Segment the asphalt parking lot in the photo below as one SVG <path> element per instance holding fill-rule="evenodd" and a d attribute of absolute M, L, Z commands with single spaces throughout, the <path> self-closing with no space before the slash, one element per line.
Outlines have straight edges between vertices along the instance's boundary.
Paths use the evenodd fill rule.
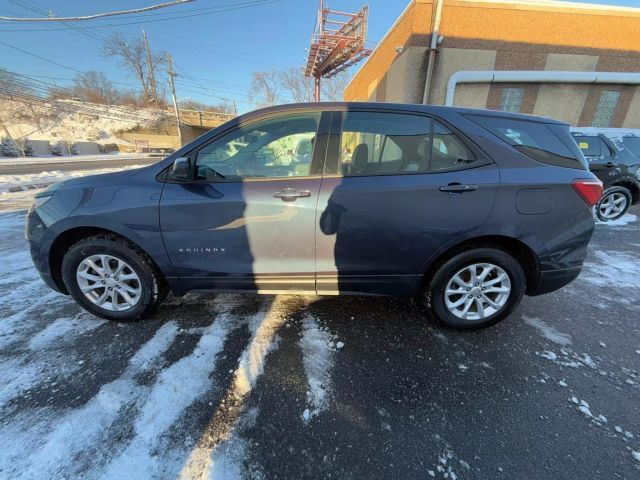
<path fill-rule="evenodd" d="M 637 205 L 618 225 L 598 225 L 590 249 L 589 258 L 579 279 L 558 293 L 526 299 L 507 321 L 479 332 L 459 332 L 434 325 L 419 307 L 399 299 L 220 295 L 195 295 L 169 300 L 152 320 L 129 324 L 104 322 L 85 313 L 68 298 L 48 291 L 32 267 L 23 236 L 24 213 L 0 213 L 0 317 L 0 478 L 229 478 L 568 479 L 640 479 L 640 209 Z"/>

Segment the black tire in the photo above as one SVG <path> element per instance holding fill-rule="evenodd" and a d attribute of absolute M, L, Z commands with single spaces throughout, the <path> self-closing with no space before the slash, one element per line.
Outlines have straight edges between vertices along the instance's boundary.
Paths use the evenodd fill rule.
<path fill-rule="evenodd" d="M 111 320 L 128 321 L 140 319 L 149 316 L 168 294 L 168 289 L 164 278 L 150 258 L 136 246 L 121 237 L 114 235 L 99 235 L 83 239 L 71 246 L 64 256 L 62 264 L 62 278 L 70 294 L 79 305 L 96 316 Z M 91 256 L 100 254 L 108 255 L 122 260 L 128 264 L 138 277 L 140 281 L 140 298 L 136 305 L 128 310 L 116 311 L 102 308 L 89 300 L 81 290 L 76 277 L 78 267 L 82 261 Z"/>
<path fill-rule="evenodd" d="M 491 247 L 482 247 L 468 250 L 458 254 L 447 260 L 438 267 L 428 284 L 425 293 L 425 304 L 435 318 L 442 323 L 454 328 L 463 329 L 471 329 L 484 328 L 495 324 L 507 317 L 519 304 L 523 296 L 526 285 L 526 278 L 522 267 L 516 259 L 504 250 Z M 511 286 L 511 290 L 503 306 L 492 314 L 482 319 L 473 320 L 460 318 L 452 313 L 446 305 L 445 300 L 445 291 L 448 284 L 455 274 L 464 268 L 479 263 L 488 263 L 499 267 L 508 275 Z M 459 298 L 465 297 L 462 294 Z"/>
<path fill-rule="evenodd" d="M 601 198 L 595 207 L 596 215 L 600 221 L 613 221 L 623 216 L 629 209 L 632 203 L 632 194 L 626 187 L 620 186 L 611 186 L 613 187 L 606 188 L 603 193 Z M 607 201 L 607 198 L 615 194 L 622 195 L 626 198 L 626 204 L 624 209 L 612 216 L 605 216 L 601 209 L 602 204 Z"/>

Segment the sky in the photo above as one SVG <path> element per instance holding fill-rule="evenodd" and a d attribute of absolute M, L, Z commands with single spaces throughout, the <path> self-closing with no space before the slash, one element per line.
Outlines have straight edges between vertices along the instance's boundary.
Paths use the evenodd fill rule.
<path fill-rule="evenodd" d="M 136 87 L 135 78 L 114 59 L 105 57 L 101 53 L 104 39 L 115 32 L 131 38 L 141 35 L 142 27 L 146 30 L 152 49 L 171 52 L 177 67 L 177 97 L 217 103 L 225 100 L 236 100 L 240 112 L 249 110 L 248 95 L 253 72 L 261 70 L 284 69 L 304 66 L 306 51 L 314 26 L 319 2 L 315 0 L 197 0 L 188 4 L 133 16 L 113 17 L 109 19 L 79 22 L 73 24 L 0 22 L 0 66 L 22 74 L 37 76 L 44 81 L 67 87 L 78 71 L 101 70 L 121 87 Z M 159 3 L 163 0 L 107 0 L 96 2 L 81 0 L 0 0 L 0 15 L 26 17 L 43 16 L 38 12 L 51 11 L 57 16 L 75 16 L 124 9 L 138 8 Z M 410 0 L 329 0 L 328 7 L 343 11 L 357 11 L 364 2 L 369 6 L 368 40 L 374 44 L 380 41 Z M 640 6 L 640 0 L 582 0 L 583 2 L 626 6 Z M 357 70 L 357 66 L 351 68 L 351 75 Z"/>

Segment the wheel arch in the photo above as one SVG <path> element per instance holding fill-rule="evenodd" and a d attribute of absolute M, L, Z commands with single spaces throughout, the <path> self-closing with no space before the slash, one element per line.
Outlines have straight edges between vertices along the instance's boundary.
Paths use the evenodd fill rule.
<path fill-rule="evenodd" d="M 168 282 L 165 274 L 151 255 L 140 245 L 126 236 L 118 232 L 100 227 L 90 226 L 80 226 L 71 228 L 62 232 L 54 239 L 49 250 L 49 259 L 48 257 L 50 272 L 53 280 L 60 290 L 65 294 L 69 293 L 62 278 L 62 264 L 64 256 L 71 246 L 83 239 L 99 235 L 107 235 L 120 238 L 132 244 L 149 259 L 161 274 L 165 282 Z"/>
<path fill-rule="evenodd" d="M 540 274 L 540 267 L 537 255 L 530 247 L 520 240 L 515 238 L 503 235 L 485 235 L 468 239 L 451 246 L 433 256 L 430 260 L 420 276 L 414 286 L 414 294 L 418 295 L 423 292 L 436 270 L 446 261 L 461 252 L 474 248 L 497 248 L 505 251 L 514 257 L 520 264 L 525 272 L 526 282 L 526 294 L 533 292 L 538 285 Z"/>
<path fill-rule="evenodd" d="M 631 178 L 627 178 L 625 177 L 611 184 L 606 188 L 617 187 L 623 187 L 630 191 L 632 198 L 632 204 L 637 204 L 640 200 L 640 186 L 636 181 Z"/>

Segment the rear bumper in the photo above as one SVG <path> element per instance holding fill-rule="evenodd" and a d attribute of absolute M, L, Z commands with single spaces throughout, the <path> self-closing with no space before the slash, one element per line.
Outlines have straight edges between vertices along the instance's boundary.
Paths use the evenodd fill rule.
<path fill-rule="evenodd" d="M 568 284 L 577 278 L 580 272 L 582 267 L 578 265 L 578 267 L 541 271 L 538 283 L 536 287 L 529 295 L 532 296 L 541 295 L 555 291 Z"/>

